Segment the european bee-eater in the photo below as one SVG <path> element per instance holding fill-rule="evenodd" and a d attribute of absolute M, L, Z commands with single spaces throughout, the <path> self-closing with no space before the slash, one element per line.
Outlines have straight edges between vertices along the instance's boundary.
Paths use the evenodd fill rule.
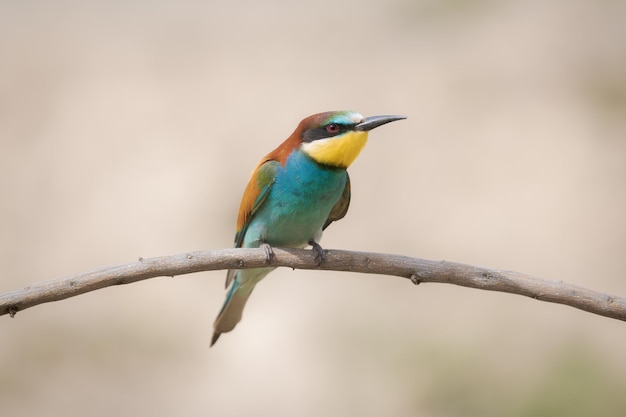
<path fill-rule="evenodd" d="M 323 261 L 323 252 L 319 244 L 322 233 L 331 223 L 344 217 L 350 202 L 350 179 L 346 170 L 356 158 L 366 143 L 369 131 L 384 124 L 406 118 L 402 116 L 392 115 L 365 117 L 349 110 L 316 114 L 303 119 L 293 133 L 279 146 L 262 159 L 252 173 L 243 195 L 239 210 L 234 246 L 248 248 L 264 247 L 271 257 L 271 246 L 301 248 L 310 245 L 316 250 L 318 260 Z M 230 285 L 224 304 L 215 321 L 211 346 L 217 341 L 221 334 L 232 330 L 241 319 L 244 306 L 256 284 L 270 272 L 272 267 L 241 270 L 229 270 L 226 279 L 226 288 Z"/>

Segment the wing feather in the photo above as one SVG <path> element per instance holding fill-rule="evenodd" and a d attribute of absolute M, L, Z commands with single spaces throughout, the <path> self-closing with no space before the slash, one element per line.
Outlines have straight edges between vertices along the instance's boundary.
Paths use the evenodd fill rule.
<path fill-rule="evenodd" d="M 333 221 L 337 221 L 343 218 L 346 214 L 348 210 L 350 202 L 351 194 L 351 190 L 350 177 L 346 171 L 346 184 L 342 195 L 331 211 L 322 229 L 325 230 Z"/>
<path fill-rule="evenodd" d="M 242 247 L 243 241 L 248 227 L 255 214 L 264 203 L 275 181 L 276 172 L 281 163 L 271 159 L 264 159 L 253 172 L 247 185 L 243 195 L 239 210 L 234 246 L 237 247 Z M 226 283 L 227 288 L 234 278 L 236 270 L 229 270 L 227 274 Z"/>

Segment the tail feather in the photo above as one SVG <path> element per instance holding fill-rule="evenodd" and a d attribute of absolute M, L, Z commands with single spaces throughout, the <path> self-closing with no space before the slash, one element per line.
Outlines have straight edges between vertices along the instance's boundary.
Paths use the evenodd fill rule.
<path fill-rule="evenodd" d="M 211 342 L 211 347 L 215 344 L 222 333 L 231 331 L 241 319 L 244 308 L 249 297 L 256 284 L 275 268 L 256 268 L 245 270 L 230 270 L 227 275 L 227 284 L 231 284 L 226 296 L 226 299 L 213 325 L 214 331 Z"/>
<path fill-rule="evenodd" d="M 215 344 L 221 334 L 232 330 L 241 319 L 245 305 L 252 291 L 241 291 L 239 284 L 239 280 L 235 279 L 233 282 L 231 287 L 227 294 L 226 299 L 214 323 L 214 331 L 211 342 L 211 347 Z"/>

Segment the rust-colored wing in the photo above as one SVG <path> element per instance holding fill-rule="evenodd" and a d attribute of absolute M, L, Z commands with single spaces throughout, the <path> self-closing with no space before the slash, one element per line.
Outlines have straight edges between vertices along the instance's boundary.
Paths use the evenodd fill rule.
<path fill-rule="evenodd" d="M 280 164 L 276 161 L 272 160 L 264 160 L 258 166 L 253 173 L 244 192 L 240 206 L 237 223 L 237 229 L 235 237 L 235 247 L 241 247 L 246 230 L 255 214 L 268 196 L 274 182 L 277 169 Z"/>
<path fill-rule="evenodd" d="M 241 247 L 248 227 L 255 214 L 265 201 L 274 183 L 277 169 L 281 164 L 277 161 L 269 159 L 264 159 L 257 167 L 252 174 L 243 195 L 239 211 L 234 246 Z M 226 287 L 228 287 L 234 278 L 236 270 L 229 270 L 226 279 Z"/>

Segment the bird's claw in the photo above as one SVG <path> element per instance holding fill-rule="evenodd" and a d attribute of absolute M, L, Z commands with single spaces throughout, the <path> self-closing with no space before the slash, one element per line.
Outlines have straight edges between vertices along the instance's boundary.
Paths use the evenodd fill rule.
<path fill-rule="evenodd" d="M 311 247 L 312 245 L 312 249 L 315 253 L 315 261 L 318 267 L 319 266 L 327 259 L 326 252 L 316 241 L 312 240 L 308 242 Z"/>
<path fill-rule="evenodd" d="M 265 251 L 266 259 L 266 264 L 270 264 L 273 258 L 274 260 L 275 256 L 272 246 L 268 243 L 262 242 L 259 247 Z"/>

